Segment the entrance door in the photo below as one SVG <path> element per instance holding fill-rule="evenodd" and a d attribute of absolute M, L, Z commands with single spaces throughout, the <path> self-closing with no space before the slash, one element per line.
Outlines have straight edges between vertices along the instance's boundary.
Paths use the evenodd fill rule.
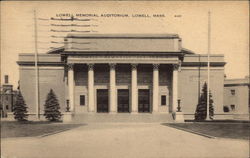
<path fill-rule="evenodd" d="M 138 111 L 141 112 L 150 112 L 150 99 L 149 101 L 150 96 L 149 89 L 139 89 L 138 104 Z"/>
<path fill-rule="evenodd" d="M 118 92 L 118 112 L 129 112 L 129 90 L 127 89 L 119 89 Z"/>
<path fill-rule="evenodd" d="M 108 106 L 108 90 L 106 89 L 97 89 L 97 112 L 103 113 L 101 112 L 107 112 L 109 111 Z"/>

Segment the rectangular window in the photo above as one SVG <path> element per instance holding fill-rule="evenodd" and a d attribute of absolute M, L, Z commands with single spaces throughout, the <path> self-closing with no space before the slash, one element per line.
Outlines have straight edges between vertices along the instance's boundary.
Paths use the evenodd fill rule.
<path fill-rule="evenodd" d="M 80 95 L 80 105 L 83 106 L 85 105 L 85 95 Z"/>
<path fill-rule="evenodd" d="M 235 95 L 235 90 L 233 88 L 231 91 L 231 95 Z"/>
<path fill-rule="evenodd" d="M 162 95 L 161 98 L 161 105 L 164 106 L 166 105 L 166 95 Z"/>
<path fill-rule="evenodd" d="M 8 75 L 3 76 L 5 77 L 5 84 L 8 84 Z"/>
<path fill-rule="evenodd" d="M 230 111 L 228 106 L 223 106 L 223 111 L 225 112 L 229 112 Z"/>

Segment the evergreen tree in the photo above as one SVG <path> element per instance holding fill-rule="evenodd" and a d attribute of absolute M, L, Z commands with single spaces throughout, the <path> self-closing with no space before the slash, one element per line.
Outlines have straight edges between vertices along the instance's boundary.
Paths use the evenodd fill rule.
<path fill-rule="evenodd" d="M 58 121 L 61 117 L 61 112 L 59 111 L 60 107 L 56 96 L 52 89 L 51 89 L 47 96 L 46 103 L 45 101 L 44 108 L 44 115 L 47 120 L 52 121 Z"/>
<path fill-rule="evenodd" d="M 17 95 L 17 96 L 14 108 L 13 107 L 14 114 L 14 118 L 19 121 L 27 121 L 27 116 L 28 118 L 27 111 L 27 107 L 23 97 L 21 93 L 21 91 L 19 91 Z"/>
<path fill-rule="evenodd" d="M 196 109 L 195 116 L 195 120 L 205 120 L 207 116 L 207 86 L 206 82 L 205 82 L 202 89 L 202 93 L 199 99 L 199 101 Z M 212 96 L 211 92 L 209 92 L 209 115 L 210 119 L 213 119 L 214 113 L 213 103 Z"/>

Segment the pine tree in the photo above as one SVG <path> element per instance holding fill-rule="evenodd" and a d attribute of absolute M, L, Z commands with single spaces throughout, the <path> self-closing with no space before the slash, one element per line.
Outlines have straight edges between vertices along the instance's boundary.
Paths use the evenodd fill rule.
<path fill-rule="evenodd" d="M 14 108 L 13 107 L 14 114 L 14 118 L 19 121 L 27 121 L 27 116 L 28 118 L 27 111 L 27 107 L 23 97 L 21 93 L 21 91 L 19 91 L 17 97 Z"/>
<path fill-rule="evenodd" d="M 44 108 L 44 115 L 47 120 L 52 121 L 58 121 L 61 117 L 61 112 L 59 111 L 60 107 L 56 96 L 52 89 L 51 89 L 47 96 L 46 103 L 45 101 Z"/>
<path fill-rule="evenodd" d="M 205 120 L 207 116 L 207 86 L 206 82 L 205 82 L 202 89 L 202 93 L 199 99 L 199 101 L 196 109 L 195 116 L 195 120 Z M 213 119 L 214 113 L 213 103 L 212 96 L 211 92 L 209 92 L 209 115 L 210 119 Z"/>

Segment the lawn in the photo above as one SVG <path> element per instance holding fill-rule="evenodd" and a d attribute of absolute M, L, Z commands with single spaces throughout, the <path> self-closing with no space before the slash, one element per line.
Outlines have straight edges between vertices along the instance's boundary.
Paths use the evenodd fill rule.
<path fill-rule="evenodd" d="M 20 137 L 29 137 L 40 136 L 46 134 L 57 132 L 74 128 L 81 126 L 83 124 L 69 124 L 57 123 L 53 123 L 45 121 L 36 121 L 32 122 L 32 121 L 23 122 L 23 123 L 15 121 L 1 121 L 1 138 Z"/>
<path fill-rule="evenodd" d="M 197 132 L 215 137 L 221 138 L 225 138 L 240 139 L 249 140 L 250 126 L 249 122 L 247 123 L 235 123 L 224 122 L 226 123 L 219 122 L 211 123 L 205 122 L 197 122 L 195 123 L 179 123 L 175 124 L 173 123 L 167 124 L 163 124 L 165 125 L 176 128 L 181 128 L 184 130 Z"/>

